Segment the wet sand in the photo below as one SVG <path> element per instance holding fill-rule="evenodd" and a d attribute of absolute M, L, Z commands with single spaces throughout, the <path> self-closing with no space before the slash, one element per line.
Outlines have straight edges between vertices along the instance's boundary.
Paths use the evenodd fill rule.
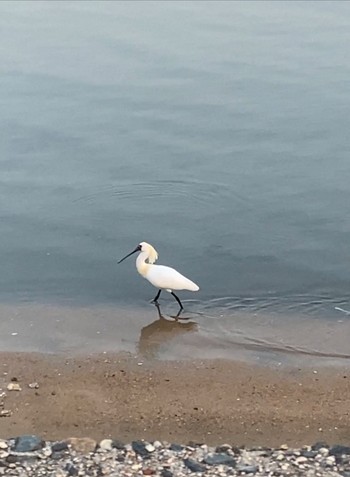
<path fill-rule="evenodd" d="M 254 445 L 277 446 L 284 443 L 295 446 L 321 441 L 350 445 L 350 375 L 345 368 L 306 368 L 274 369 L 226 360 L 176 361 L 144 361 L 130 354 L 102 354 L 68 359 L 60 355 L 48 355 L 29 353 L 4 353 L 0 354 L 0 386 L 4 391 L 11 380 L 17 380 L 23 391 L 6 391 L 3 409 L 12 410 L 12 417 L 0 417 L 0 437 L 5 438 L 26 433 L 35 433 L 47 439 L 58 439 L 73 436 L 89 436 L 96 439 L 111 437 L 126 441 L 141 438 L 150 440 L 159 439 L 175 442 L 193 441 L 214 444 L 226 442 L 236 445 Z M 38 381 L 39 389 L 32 389 L 27 385 Z"/>

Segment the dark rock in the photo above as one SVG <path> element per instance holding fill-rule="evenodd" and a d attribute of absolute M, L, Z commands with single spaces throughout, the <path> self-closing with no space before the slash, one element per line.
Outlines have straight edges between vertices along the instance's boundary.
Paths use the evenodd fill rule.
<path fill-rule="evenodd" d="M 256 473 L 259 469 L 260 468 L 256 465 L 250 465 L 240 464 L 236 466 L 236 470 L 242 473 L 251 474 Z"/>
<path fill-rule="evenodd" d="M 73 476 L 79 475 L 78 474 L 78 470 L 73 464 L 69 463 L 68 462 L 64 468 L 65 471 L 67 471 L 68 475 Z"/>
<path fill-rule="evenodd" d="M 41 438 L 34 435 L 24 435 L 16 438 L 13 450 L 17 452 L 30 452 L 42 449 L 44 447 L 45 443 Z"/>
<path fill-rule="evenodd" d="M 136 454 L 140 455 L 142 457 L 146 457 L 150 454 L 148 450 L 146 449 L 147 443 L 146 443 L 142 441 L 133 441 L 132 444 L 132 448 Z"/>
<path fill-rule="evenodd" d="M 301 456 L 308 458 L 313 458 L 319 453 L 315 450 L 302 450 L 301 452 Z"/>
<path fill-rule="evenodd" d="M 39 458 L 35 455 L 27 456 L 29 455 L 15 455 L 11 454 L 6 457 L 6 462 L 9 464 L 16 463 L 20 463 L 24 462 L 29 463 L 34 461 L 38 459 Z"/>
<path fill-rule="evenodd" d="M 115 448 L 119 450 L 124 450 L 125 448 L 125 444 L 122 442 L 116 439 L 113 439 L 112 442 L 112 448 Z"/>
<path fill-rule="evenodd" d="M 53 460 L 61 460 L 63 455 L 62 452 L 52 452 L 51 456 L 49 457 Z"/>
<path fill-rule="evenodd" d="M 328 448 L 329 450 L 329 445 L 326 445 L 328 444 L 322 441 L 319 442 L 317 442 L 313 445 L 312 445 L 311 449 L 315 451 L 319 451 L 322 448 Z"/>
<path fill-rule="evenodd" d="M 174 443 L 172 443 L 169 448 L 172 451 L 177 452 L 181 452 L 184 448 L 184 447 L 178 444 Z"/>
<path fill-rule="evenodd" d="M 231 450 L 232 450 L 232 446 L 231 446 L 228 444 L 225 444 L 221 445 L 217 447 L 216 446 L 215 452 L 218 453 L 226 453 Z"/>
<path fill-rule="evenodd" d="M 125 460 L 125 456 L 121 455 L 118 455 L 116 458 L 117 461 L 120 462 L 124 462 Z"/>
<path fill-rule="evenodd" d="M 68 450 L 68 446 L 67 442 L 63 441 L 61 442 L 57 442 L 52 445 L 51 448 L 53 452 L 61 452 L 65 450 Z"/>
<path fill-rule="evenodd" d="M 205 472 L 207 467 L 190 458 L 186 458 L 188 459 L 184 459 L 184 462 L 185 466 L 191 470 L 191 472 Z"/>
<path fill-rule="evenodd" d="M 209 465 L 225 465 L 233 467 L 236 463 L 236 460 L 231 456 L 225 453 L 217 453 L 213 454 L 209 454 L 203 458 L 204 462 Z"/>
<path fill-rule="evenodd" d="M 350 453 L 350 447 L 341 445 L 336 445 L 332 447 L 331 447 L 329 451 L 329 455 L 339 456 L 344 455 L 349 455 Z"/>
<path fill-rule="evenodd" d="M 161 473 L 161 477 L 173 477 L 173 473 L 170 470 L 166 469 L 162 469 Z"/>

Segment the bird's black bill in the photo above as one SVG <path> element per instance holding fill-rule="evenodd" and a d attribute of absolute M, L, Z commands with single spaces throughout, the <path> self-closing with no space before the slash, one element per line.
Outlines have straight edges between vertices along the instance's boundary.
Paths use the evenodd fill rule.
<path fill-rule="evenodd" d="M 118 261 L 118 265 L 119 264 L 127 258 L 133 254 L 141 250 L 141 246 L 139 244 L 135 249 L 120 260 Z"/>

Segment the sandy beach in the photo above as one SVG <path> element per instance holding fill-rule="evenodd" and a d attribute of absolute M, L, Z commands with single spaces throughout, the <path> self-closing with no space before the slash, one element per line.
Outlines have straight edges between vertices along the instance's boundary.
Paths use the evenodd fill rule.
<path fill-rule="evenodd" d="M 133 439 L 160 439 L 172 442 L 204 442 L 214 445 L 225 442 L 239 446 L 277 446 L 283 444 L 299 446 L 320 441 L 350 445 L 350 374 L 343 368 L 273 369 L 224 360 L 180 361 L 144 361 L 130 354 L 106 354 L 69 358 L 58 355 L 47 355 L 28 353 L 1 353 L 0 387 L 6 394 L 1 409 L 11 411 L 11 416 L 0 418 L 0 437 L 7 438 L 28 433 L 40 435 L 43 439 L 63 439 L 72 436 L 87 436 L 97 439 L 109 437 L 127 442 Z M 12 382 L 20 384 L 21 391 L 7 391 L 7 385 Z"/>

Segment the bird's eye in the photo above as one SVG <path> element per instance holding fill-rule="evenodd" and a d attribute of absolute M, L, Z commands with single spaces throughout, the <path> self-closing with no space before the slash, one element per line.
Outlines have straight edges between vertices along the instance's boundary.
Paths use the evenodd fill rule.
<path fill-rule="evenodd" d="M 137 248 L 140 252 L 142 250 L 142 246 L 140 243 Z"/>

